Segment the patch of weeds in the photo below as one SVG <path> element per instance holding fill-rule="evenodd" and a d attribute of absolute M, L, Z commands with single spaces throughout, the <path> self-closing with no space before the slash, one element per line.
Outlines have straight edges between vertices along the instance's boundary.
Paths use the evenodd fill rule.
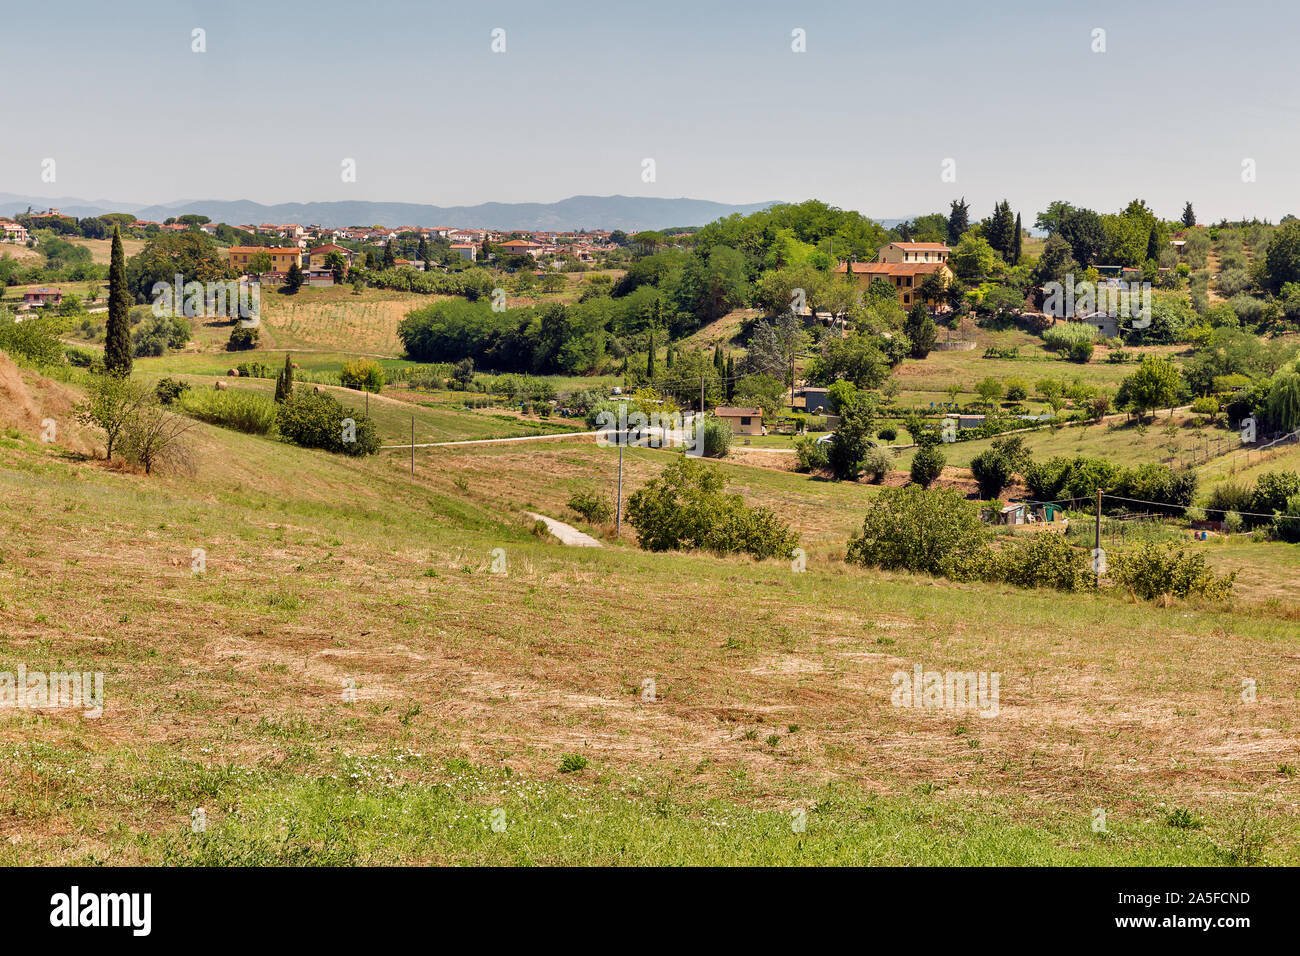
<path fill-rule="evenodd" d="M 576 754 L 565 754 L 561 760 L 558 769 L 560 773 L 569 773 L 580 772 L 588 767 L 589 761 L 583 756 Z"/>

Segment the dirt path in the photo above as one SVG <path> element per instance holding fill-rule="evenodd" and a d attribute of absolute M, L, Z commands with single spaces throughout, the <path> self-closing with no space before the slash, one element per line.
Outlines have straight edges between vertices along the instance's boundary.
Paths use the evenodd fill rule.
<path fill-rule="evenodd" d="M 602 547 L 602 543 L 591 536 L 567 524 L 540 514 L 525 512 L 529 516 L 546 524 L 551 534 L 558 538 L 566 545 L 581 547 Z"/>

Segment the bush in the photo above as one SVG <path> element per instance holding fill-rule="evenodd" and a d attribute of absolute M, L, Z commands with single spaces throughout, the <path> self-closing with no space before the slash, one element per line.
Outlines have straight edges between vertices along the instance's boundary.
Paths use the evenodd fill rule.
<path fill-rule="evenodd" d="M 1238 482 L 1229 481 L 1216 486 L 1209 495 L 1205 509 L 1208 519 L 1222 521 L 1229 512 L 1237 513 L 1253 511 L 1254 493 L 1253 488 Z"/>
<path fill-rule="evenodd" d="M 1300 542 L 1300 493 L 1288 499 L 1284 508 L 1277 512 L 1274 519 L 1274 532 L 1279 539 L 1291 543 Z"/>
<path fill-rule="evenodd" d="M 707 415 L 697 425 L 697 432 L 696 439 L 703 442 L 703 453 L 705 457 L 714 458 L 724 458 L 729 452 L 733 435 L 730 424 L 711 415 Z"/>
<path fill-rule="evenodd" d="M 877 436 L 881 441 L 892 442 L 896 440 L 898 433 L 895 427 L 887 426 L 878 431 Z"/>
<path fill-rule="evenodd" d="M 745 553 L 758 558 L 789 557 L 799 538 L 767 509 L 747 507 L 740 495 L 725 493 L 727 478 L 716 467 L 684 456 L 678 457 L 657 476 L 633 494 L 629 500 L 628 519 L 637 532 L 640 546 L 646 550 L 703 549 L 718 554 Z"/>
<path fill-rule="evenodd" d="M 1013 465 L 1008 457 L 991 448 L 974 457 L 970 464 L 970 469 L 979 486 L 981 496 L 985 501 L 996 499 L 1013 478 Z"/>
<path fill-rule="evenodd" d="M 190 390 L 179 395 L 179 407 L 192 417 L 208 423 L 251 434 L 269 435 L 276 427 L 276 407 L 274 402 L 260 393 L 243 389 L 231 389 L 227 391 Z"/>
<path fill-rule="evenodd" d="M 46 309 L 34 314 L 29 314 L 19 323 L 8 309 L 0 309 L 0 349 L 14 356 L 22 357 L 39 366 L 50 366 L 63 365 L 65 358 L 64 346 L 60 339 L 66 328 L 66 320 Z"/>
<path fill-rule="evenodd" d="M 155 392 L 161 404 L 170 404 L 174 401 L 185 391 L 189 389 L 189 385 L 174 378 L 164 377 L 158 381 L 155 387 Z"/>
<path fill-rule="evenodd" d="M 383 368 L 373 359 L 363 358 L 350 361 L 344 364 L 340 373 L 340 383 L 347 388 L 378 393 L 386 381 Z"/>
<path fill-rule="evenodd" d="M 937 445 L 929 444 L 918 449 L 913 458 L 910 470 L 911 480 L 923 488 L 928 488 L 941 474 L 946 462 L 946 457 Z"/>
<path fill-rule="evenodd" d="M 374 454 L 379 450 L 379 442 L 373 421 L 366 417 L 347 412 L 340 402 L 328 395 L 317 393 L 314 389 L 298 388 L 285 401 L 277 406 L 272 402 L 271 407 L 277 410 L 277 422 L 281 435 L 288 440 L 303 447 L 323 449 L 355 456 Z M 345 421 L 352 421 L 352 429 L 346 429 Z"/>
<path fill-rule="evenodd" d="M 1173 544 L 1147 543 L 1132 551 L 1115 553 L 1108 558 L 1108 577 L 1112 583 L 1143 599 L 1150 600 L 1165 594 L 1181 597 L 1196 595 L 1212 600 L 1224 600 L 1229 598 L 1237 571 L 1218 577 L 1207 565 L 1203 555 L 1189 552 Z"/>
<path fill-rule="evenodd" d="M 980 519 L 977 507 L 952 490 L 927 490 L 915 484 L 901 488 L 883 488 L 868 508 L 860 534 L 849 541 L 846 558 L 848 562 L 891 570 L 900 570 L 966 579 L 977 576 L 976 567 L 988 559 L 987 543 L 991 534 Z"/>
<path fill-rule="evenodd" d="M 98 363 L 102 363 L 102 353 L 92 349 L 75 346 L 65 346 L 64 353 L 66 358 L 70 365 L 81 368 L 93 368 Z"/>
<path fill-rule="evenodd" d="M 1097 340 L 1098 336 L 1096 328 L 1083 322 L 1067 322 L 1056 324 L 1044 330 L 1041 335 L 1046 348 L 1053 351 L 1068 351 L 1078 343 L 1094 344 Z"/>
<path fill-rule="evenodd" d="M 862 471 L 868 475 L 875 482 L 880 482 L 892 468 L 894 464 L 894 454 L 887 449 L 878 447 L 869 449 L 862 461 Z"/>
<path fill-rule="evenodd" d="M 815 438 L 808 436 L 804 436 L 795 440 L 794 444 L 798 464 L 796 470 L 802 472 L 818 471 L 829 467 L 827 444 L 818 444 Z"/>
<path fill-rule="evenodd" d="M 236 351 L 249 350 L 255 348 L 258 342 L 259 334 L 259 329 L 255 327 L 245 327 L 237 324 L 232 330 L 226 347 L 226 351 Z"/>
<path fill-rule="evenodd" d="M 1267 472 L 1260 475 L 1255 486 L 1250 510 L 1263 515 L 1271 515 L 1276 512 L 1285 510 L 1290 499 L 1300 493 L 1300 474 L 1293 472 Z M 1266 522 L 1267 518 L 1255 518 L 1254 523 Z"/>
<path fill-rule="evenodd" d="M 1091 360 L 1094 350 L 1094 343 L 1087 341 L 1077 341 L 1070 344 L 1067 352 L 1069 360 L 1081 364 L 1085 364 Z"/>
<path fill-rule="evenodd" d="M 1092 570 L 1089 552 L 1071 545 L 1064 536 L 1043 530 L 1011 543 L 995 556 L 989 577 L 1024 588 L 1048 587 L 1071 592 L 1089 589 L 1095 585 L 1095 576 Z"/>
<path fill-rule="evenodd" d="M 591 492 L 577 492 L 567 501 L 567 507 L 588 522 L 595 524 L 607 523 L 613 516 L 614 510 L 612 506 L 607 500 Z"/>

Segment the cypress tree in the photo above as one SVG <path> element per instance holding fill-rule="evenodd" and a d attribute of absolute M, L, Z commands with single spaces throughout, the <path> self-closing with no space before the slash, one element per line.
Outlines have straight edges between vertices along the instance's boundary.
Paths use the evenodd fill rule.
<path fill-rule="evenodd" d="M 1017 212 L 1015 220 L 1015 230 L 1013 248 L 1012 250 L 1013 256 L 1011 264 L 1014 265 L 1018 264 L 1022 254 L 1022 228 L 1021 215 Z"/>
<path fill-rule="evenodd" d="M 383 267 L 387 269 L 395 267 L 395 255 L 392 246 L 392 240 L 388 240 L 385 244 L 383 258 Z"/>
<path fill-rule="evenodd" d="M 725 365 L 720 342 L 715 347 L 713 362 L 715 369 L 720 377 L 725 376 Z"/>
<path fill-rule="evenodd" d="M 127 287 L 124 256 L 119 226 L 114 226 L 109 275 L 109 295 L 104 356 L 105 370 L 111 375 L 130 376 L 132 369 L 132 355 L 129 316 L 131 297 Z"/>
<path fill-rule="evenodd" d="M 732 400 L 734 392 L 735 376 L 734 359 L 732 355 L 728 354 L 726 358 L 725 373 L 725 388 L 728 401 Z"/>
<path fill-rule="evenodd" d="M 291 264 L 288 272 L 286 282 L 286 292 L 295 293 L 302 287 L 304 281 L 303 272 L 296 261 Z"/>
<path fill-rule="evenodd" d="M 652 327 L 649 333 L 647 367 L 647 378 L 652 382 L 655 375 L 655 355 L 656 349 L 654 329 Z"/>
<path fill-rule="evenodd" d="M 1181 219 L 1183 226 L 1190 228 L 1196 226 L 1196 218 L 1192 204 L 1189 200 L 1185 205 Z"/>
<path fill-rule="evenodd" d="M 291 397 L 293 386 L 293 376 L 291 358 L 290 354 L 286 353 L 284 367 L 277 378 L 275 393 L 275 402 L 280 403 Z"/>
<path fill-rule="evenodd" d="M 670 342 L 666 349 L 666 369 L 670 371 L 673 367 L 674 361 L 674 353 Z"/>

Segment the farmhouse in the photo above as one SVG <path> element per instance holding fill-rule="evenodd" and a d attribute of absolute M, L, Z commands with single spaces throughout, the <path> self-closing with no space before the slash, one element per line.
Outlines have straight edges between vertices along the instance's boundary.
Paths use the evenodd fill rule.
<path fill-rule="evenodd" d="M 761 435 L 765 433 L 762 423 L 762 409 L 755 407 L 736 407 L 720 406 L 713 410 L 715 417 L 728 423 L 731 427 L 734 434 L 749 435 Z"/>
<path fill-rule="evenodd" d="M 541 254 L 544 248 L 542 244 L 528 240 L 514 239 L 500 244 L 497 248 L 507 255 L 517 255 L 526 254 L 531 255 L 535 258 Z"/>
<path fill-rule="evenodd" d="M 877 261 L 896 263 L 931 262 L 946 263 L 952 250 L 943 243 L 925 242 L 892 242 L 878 249 Z"/>
<path fill-rule="evenodd" d="M 261 253 L 265 253 L 270 256 L 272 266 L 270 272 L 287 273 L 292 265 L 302 266 L 302 253 L 298 248 L 288 247 L 241 247 L 231 246 L 228 251 L 230 266 L 247 271 L 254 257 Z"/>
<path fill-rule="evenodd" d="M 42 307 L 50 304 L 59 305 L 62 301 L 63 295 L 60 289 L 44 288 L 28 290 L 24 293 L 23 304 L 28 307 Z"/>
<path fill-rule="evenodd" d="M 477 246 L 472 243 L 452 243 L 449 248 L 458 254 L 460 258 L 471 262 L 476 260 L 477 252 Z"/>
<path fill-rule="evenodd" d="M 345 248 L 332 243 L 314 247 L 310 249 L 308 255 L 308 264 L 311 269 L 328 269 L 327 259 L 331 253 L 337 253 L 343 257 L 346 267 L 350 267 L 353 261 L 353 252 Z"/>
<path fill-rule="evenodd" d="M 880 279 L 894 286 L 901 306 L 909 307 L 920 300 L 920 285 L 927 275 L 936 274 L 941 275 L 946 288 L 956 276 L 944 261 L 918 262 L 881 262 L 861 263 L 849 261 L 839 263 L 835 271 L 839 274 L 850 274 L 863 289 L 867 288 L 873 280 Z"/>

